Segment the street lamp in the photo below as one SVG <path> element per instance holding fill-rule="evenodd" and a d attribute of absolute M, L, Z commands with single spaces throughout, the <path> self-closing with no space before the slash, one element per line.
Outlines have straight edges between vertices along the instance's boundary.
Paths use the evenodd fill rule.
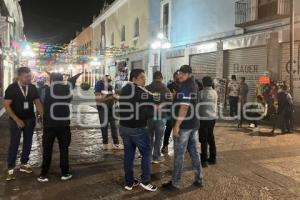
<path fill-rule="evenodd" d="M 162 50 L 168 49 L 171 48 L 171 44 L 168 39 L 168 38 L 165 37 L 163 33 L 159 33 L 157 36 L 156 40 L 151 44 L 151 48 L 155 50 L 159 50 L 160 58 L 160 72 L 162 69 Z"/>
<path fill-rule="evenodd" d="M 25 49 L 22 51 L 21 56 L 27 58 L 34 58 L 36 56 L 32 49 L 29 45 L 26 45 Z"/>

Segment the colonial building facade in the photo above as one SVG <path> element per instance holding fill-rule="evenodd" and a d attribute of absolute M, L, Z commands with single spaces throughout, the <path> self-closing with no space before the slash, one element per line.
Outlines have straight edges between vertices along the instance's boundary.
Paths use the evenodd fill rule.
<path fill-rule="evenodd" d="M 15 69 L 17 65 L 16 63 L 17 59 L 17 55 L 13 52 L 14 44 L 13 46 L 14 41 L 24 40 L 24 35 L 23 31 L 24 25 L 22 11 L 19 2 L 21 0 L 0 0 L 0 15 L 1 13 L 0 20 L 0 47 L 1 53 L 0 58 L 1 56 L 0 63 L 0 97 L 3 96 L 3 92 L 7 87 L 13 80 L 15 76 Z"/>
<path fill-rule="evenodd" d="M 94 55 L 101 58 L 102 67 L 105 74 L 110 74 L 115 81 L 128 81 L 128 73 L 135 68 L 143 68 L 149 76 L 150 80 L 152 72 L 158 68 L 158 62 L 154 63 L 152 56 L 151 43 L 160 30 L 159 26 L 160 20 L 160 1 L 156 0 L 116 0 L 109 8 L 102 12 L 100 16 L 96 18 L 91 26 L 93 29 L 93 45 Z"/>
<path fill-rule="evenodd" d="M 183 64 L 188 64 L 192 66 L 196 78 L 201 79 L 205 74 L 217 79 L 228 79 L 233 75 L 240 77 L 245 77 L 250 89 L 249 100 L 255 99 L 257 88 L 258 78 L 263 75 L 268 74 L 275 80 L 289 80 L 289 32 L 290 0 L 183 0 L 117 0 L 96 18 L 91 26 L 93 33 L 92 45 L 93 55 L 100 57 L 102 61 L 103 74 L 110 74 L 115 79 L 125 80 L 129 71 L 137 67 L 145 69 L 148 76 L 148 81 L 151 81 L 152 73 L 161 68 L 166 81 L 170 80 L 174 72 Z M 296 103 L 300 103 L 300 76 L 300 1 L 295 1 L 295 42 L 294 90 Z M 172 44 L 170 49 L 160 51 L 151 49 L 151 45 L 156 39 L 158 33 L 162 33 L 164 37 Z"/>
<path fill-rule="evenodd" d="M 259 77 L 265 74 L 270 74 L 273 79 L 278 80 L 289 80 L 289 34 L 290 28 L 289 24 L 290 0 L 207 0 L 203 1 L 191 0 L 163 0 L 161 3 L 161 11 L 166 4 L 169 8 L 169 19 L 170 40 L 172 44 L 172 48 L 164 53 L 163 58 L 163 71 L 169 79 L 172 73 L 182 64 L 189 64 L 192 66 L 195 76 L 200 79 L 205 75 L 209 75 L 215 78 L 223 78 L 228 79 L 233 75 L 237 75 L 237 77 L 245 77 L 250 87 L 250 92 L 249 99 L 255 99 L 256 89 Z M 296 15 L 295 26 L 296 45 L 295 46 L 295 62 L 297 63 L 294 70 L 294 90 L 296 103 L 300 103 L 300 96 L 298 95 L 300 91 L 299 83 L 300 75 L 299 71 L 300 27 L 300 1 L 295 1 L 295 11 Z"/>
<path fill-rule="evenodd" d="M 77 60 L 73 60 L 73 64 L 69 67 L 70 73 L 71 74 L 82 72 L 84 72 L 84 76 L 81 76 L 81 80 L 78 80 L 78 84 L 85 82 L 91 84 L 89 85 L 94 85 L 95 81 L 95 71 L 91 65 L 90 64 L 90 59 L 92 55 L 92 37 L 93 31 L 91 27 L 87 27 L 82 29 L 82 32 L 78 33 L 76 37 L 70 42 L 69 47 L 69 53 L 74 56 Z"/>

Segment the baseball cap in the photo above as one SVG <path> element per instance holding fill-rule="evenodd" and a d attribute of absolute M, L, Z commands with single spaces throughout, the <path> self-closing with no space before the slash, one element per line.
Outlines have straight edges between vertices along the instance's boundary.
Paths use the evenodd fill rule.
<path fill-rule="evenodd" d="M 179 72 L 185 73 L 192 74 L 192 68 L 188 65 L 184 65 L 180 67 Z"/>
<path fill-rule="evenodd" d="M 59 73 L 51 73 L 50 78 L 51 81 L 63 81 L 63 75 Z"/>

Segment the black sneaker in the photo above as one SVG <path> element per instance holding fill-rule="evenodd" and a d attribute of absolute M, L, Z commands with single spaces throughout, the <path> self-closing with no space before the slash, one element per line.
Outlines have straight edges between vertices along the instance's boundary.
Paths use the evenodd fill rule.
<path fill-rule="evenodd" d="M 162 185 L 162 188 L 170 191 L 179 191 L 179 188 L 175 187 L 172 183 L 172 181 L 169 182 Z"/>
<path fill-rule="evenodd" d="M 134 180 L 134 182 L 132 186 L 128 186 L 127 184 L 124 188 L 126 190 L 130 191 L 135 187 L 136 187 L 141 183 L 137 180 Z"/>
<path fill-rule="evenodd" d="M 205 161 L 203 161 L 201 162 L 202 168 L 207 168 L 208 167 L 208 163 Z"/>
<path fill-rule="evenodd" d="M 217 163 L 216 159 L 208 159 L 208 164 L 211 165 L 216 165 Z"/>
<path fill-rule="evenodd" d="M 66 174 L 62 176 L 61 179 L 62 181 L 66 181 L 72 179 L 73 175 L 72 177 L 72 174 Z"/>
<path fill-rule="evenodd" d="M 193 184 L 194 186 L 199 188 L 203 188 L 203 183 L 201 181 L 201 183 L 197 181 L 196 180 Z"/>
<path fill-rule="evenodd" d="M 49 182 L 49 180 L 47 176 L 42 175 L 38 177 L 37 180 L 38 182 L 43 183 Z"/>

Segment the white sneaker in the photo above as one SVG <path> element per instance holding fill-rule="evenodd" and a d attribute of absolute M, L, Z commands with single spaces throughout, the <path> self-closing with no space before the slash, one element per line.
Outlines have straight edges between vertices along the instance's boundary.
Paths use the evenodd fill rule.
<path fill-rule="evenodd" d="M 125 147 L 121 144 L 114 144 L 112 148 L 115 150 L 123 150 L 124 148 Z"/>
<path fill-rule="evenodd" d="M 156 186 L 151 184 L 145 185 L 142 183 L 140 183 L 140 186 L 146 190 L 152 192 L 153 192 L 157 191 L 157 187 Z"/>
<path fill-rule="evenodd" d="M 9 170 L 7 171 L 6 180 L 7 181 L 15 180 L 16 178 L 14 171 L 14 169 Z"/>
<path fill-rule="evenodd" d="M 66 181 L 71 179 L 73 177 L 72 174 L 65 174 L 67 175 L 63 175 L 61 178 L 62 181 Z"/>
<path fill-rule="evenodd" d="M 134 180 L 134 184 L 131 186 L 127 186 L 127 185 L 123 188 L 126 190 L 130 191 L 135 187 L 136 187 L 141 183 L 137 180 Z"/>
<path fill-rule="evenodd" d="M 255 124 L 252 123 L 248 126 L 251 128 L 255 128 Z"/>
<path fill-rule="evenodd" d="M 26 164 L 22 164 L 20 167 L 20 172 L 28 173 L 29 174 L 33 172 L 33 170 L 31 166 L 32 165 Z"/>
<path fill-rule="evenodd" d="M 49 181 L 48 177 L 44 176 L 39 176 L 37 179 L 38 182 L 43 183 L 49 182 Z"/>

